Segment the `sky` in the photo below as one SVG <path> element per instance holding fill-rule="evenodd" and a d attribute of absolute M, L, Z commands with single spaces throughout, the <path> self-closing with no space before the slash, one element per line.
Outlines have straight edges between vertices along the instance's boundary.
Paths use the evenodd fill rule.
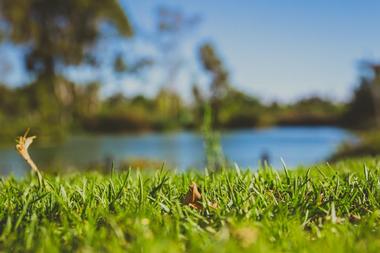
<path fill-rule="evenodd" d="M 211 41 L 215 45 L 231 73 L 232 82 L 237 88 L 268 100 L 277 99 L 283 101 L 287 101 L 310 95 L 319 95 L 333 99 L 343 100 L 349 97 L 358 79 L 358 61 L 367 59 L 376 61 L 380 59 L 380 1 L 372 0 L 363 1 L 353 0 L 338 1 L 324 0 L 313 1 L 283 0 L 246 0 L 234 1 L 220 0 L 216 1 L 194 0 L 190 1 L 158 0 L 146 0 L 144 1 L 126 1 L 124 6 L 135 22 L 141 26 L 148 27 L 152 26 L 154 9 L 158 6 L 172 6 L 182 9 L 185 13 L 201 15 L 202 21 L 190 44 L 186 48 L 190 61 L 196 61 L 196 51 L 202 41 Z"/>
<path fill-rule="evenodd" d="M 203 42 L 212 42 L 231 74 L 231 81 L 234 87 L 268 101 L 276 100 L 286 102 L 313 95 L 318 95 L 332 99 L 347 100 L 358 80 L 358 62 L 364 59 L 376 61 L 380 60 L 380 0 L 347 0 L 343 1 L 319 0 L 315 1 L 305 0 L 241 0 L 237 1 L 225 0 L 176 0 L 120 0 L 123 6 L 138 31 L 151 31 L 155 23 L 154 15 L 158 6 L 175 7 L 190 15 L 198 15 L 202 18 L 199 26 L 184 39 L 181 51 L 186 62 L 175 87 L 185 98 L 190 96 L 191 85 L 195 80 L 202 85 L 210 82 L 201 70 L 197 56 L 197 51 Z M 139 93 L 154 95 L 162 85 L 162 68 L 149 72 L 149 77 L 143 79 L 114 77 L 107 69 L 103 81 L 105 85 L 103 90 L 105 94 L 121 91 L 130 96 Z M 16 66 L 11 82 L 17 84 L 23 75 L 19 65 L 15 60 L 19 55 L 7 47 L 0 49 L 2 56 L 7 55 Z M 91 70 L 74 69 L 70 75 L 79 80 L 85 76 L 96 76 Z M 141 44 L 136 40 L 133 48 L 142 53 L 149 53 L 149 48 Z"/>

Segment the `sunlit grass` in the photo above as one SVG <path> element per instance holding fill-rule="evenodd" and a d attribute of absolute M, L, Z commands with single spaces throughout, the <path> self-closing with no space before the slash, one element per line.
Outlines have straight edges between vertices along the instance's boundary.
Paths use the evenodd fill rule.
<path fill-rule="evenodd" d="M 58 177 L 45 176 L 45 188 L 38 188 L 37 179 L 33 177 L 19 181 L 12 178 L 2 178 L 0 186 L 0 251 L 9 252 L 41 251 L 48 252 L 64 251 L 97 252 L 123 252 L 127 250 L 135 252 L 303 252 L 380 252 L 380 181 L 380 165 L 375 159 L 362 161 L 349 161 L 332 166 L 322 165 L 303 170 L 286 170 L 278 172 L 270 169 L 262 169 L 257 172 L 235 169 L 221 171 L 214 174 L 203 171 L 176 173 L 162 170 L 154 173 L 129 171 L 104 175 L 93 173 L 69 175 Z M 201 196 L 200 208 L 194 208 L 183 201 L 192 182 L 196 182 Z M 211 201 L 217 205 L 210 206 Z"/>

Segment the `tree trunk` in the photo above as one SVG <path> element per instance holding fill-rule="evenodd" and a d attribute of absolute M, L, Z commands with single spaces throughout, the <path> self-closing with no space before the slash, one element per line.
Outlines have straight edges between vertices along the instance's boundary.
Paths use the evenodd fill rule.
<path fill-rule="evenodd" d="M 375 122 L 377 128 L 380 128 L 380 85 L 376 85 L 374 84 L 372 88 L 372 95 L 374 104 Z"/>
<path fill-rule="evenodd" d="M 373 66 L 373 68 L 375 76 L 372 85 L 372 95 L 374 104 L 375 122 L 377 128 L 380 128 L 380 66 L 378 65 Z"/>

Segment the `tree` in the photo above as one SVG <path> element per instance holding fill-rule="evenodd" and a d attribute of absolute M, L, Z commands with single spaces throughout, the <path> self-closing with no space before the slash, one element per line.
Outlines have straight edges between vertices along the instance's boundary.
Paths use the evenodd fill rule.
<path fill-rule="evenodd" d="M 372 94 L 374 106 L 375 119 L 377 121 L 375 122 L 377 127 L 380 127 L 380 65 L 374 64 L 371 67 L 373 71 L 374 75 L 374 77 L 372 83 Z"/>
<path fill-rule="evenodd" d="M 372 126 L 376 123 L 374 122 L 376 111 L 375 113 L 376 104 L 374 100 L 373 93 L 373 84 L 372 80 L 368 77 L 361 77 L 359 86 L 355 90 L 352 98 L 347 107 L 347 111 L 343 119 L 345 125 L 356 128 L 367 128 Z"/>
<path fill-rule="evenodd" d="M 24 126 L 33 127 L 37 133 L 52 136 L 63 135 L 76 115 L 91 114 L 97 109 L 97 93 L 98 89 L 96 85 L 91 85 L 83 89 L 77 89 L 75 85 L 62 76 L 66 67 L 70 66 L 85 65 L 96 67 L 104 58 L 101 51 L 95 51 L 96 47 L 100 41 L 105 44 L 110 37 L 124 39 L 133 35 L 132 27 L 128 18 L 118 0 L 104 0 L 100 1 L 88 0 L 0 0 L 0 35 L 1 42 L 16 44 L 22 46 L 24 54 L 22 59 L 25 64 L 25 68 L 35 79 L 32 84 L 22 88 L 20 92 L 26 99 L 24 107 L 28 111 L 23 115 L 18 115 Z"/>
<path fill-rule="evenodd" d="M 201 46 L 200 51 L 200 58 L 203 66 L 206 71 L 210 74 L 212 79 L 210 88 L 211 92 L 211 106 L 213 111 L 214 119 L 214 123 L 218 125 L 218 115 L 222 100 L 227 96 L 228 92 L 231 88 L 229 82 L 229 73 L 225 68 L 220 58 L 216 53 L 214 48 L 211 44 L 207 43 Z"/>
<path fill-rule="evenodd" d="M 25 58 L 25 63 L 28 71 L 36 75 L 38 79 L 42 79 L 50 81 L 56 76 L 57 68 L 69 65 L 78 65 L 84 63 L 93 64 L 93 57 L 91 57 L 91 47 L 107 32 L 126 37 L 132 36 L 132 28 L 128 18 L 117 0 L 104 0 L 100 1 L 84 0 L 0 0 L 0 13 L 1 33 L 4 40 L 9 40 L 17 44 L 22 44 L 27 48 Z"/>
<path fill-rule="evenodd" d="M 193 107 L 195 118 L 195 124 L 200 126 L 203 119 L 205 102 L 205 99 L 198 85 L 197 84 L 193 84 L 192 89 L 192 93 L 194 101 L 194 105 Z"/>

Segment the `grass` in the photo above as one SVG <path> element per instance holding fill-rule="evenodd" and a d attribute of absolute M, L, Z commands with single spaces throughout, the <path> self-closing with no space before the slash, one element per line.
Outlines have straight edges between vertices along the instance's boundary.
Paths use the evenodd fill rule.
<path fill-rule="evenodd" d="M 154 173 L 130 171 L 103 175 L 95 173 L 76 174 L 45 178 L 45 187 L 39 189 L 36 178 L 17 180 L 13 178 L 2 178 L 0 185 L 0 252 L 126 252 L 265 252 L 380 252 L 380 163 L 375 159 L 342 162 L 332 166 L 319 165 L 306 169 L 277 171 L 267 168 L 255 172 L 233 168 L 215 173 L 199 171 L 176 173 L 162 170 Z M 181 202 L 193 181 L 197 183 L 202 196 L 202 209 L 195 209 Z M 210 206 L 209 202 L 218 203 L 216 208 Z"/>

